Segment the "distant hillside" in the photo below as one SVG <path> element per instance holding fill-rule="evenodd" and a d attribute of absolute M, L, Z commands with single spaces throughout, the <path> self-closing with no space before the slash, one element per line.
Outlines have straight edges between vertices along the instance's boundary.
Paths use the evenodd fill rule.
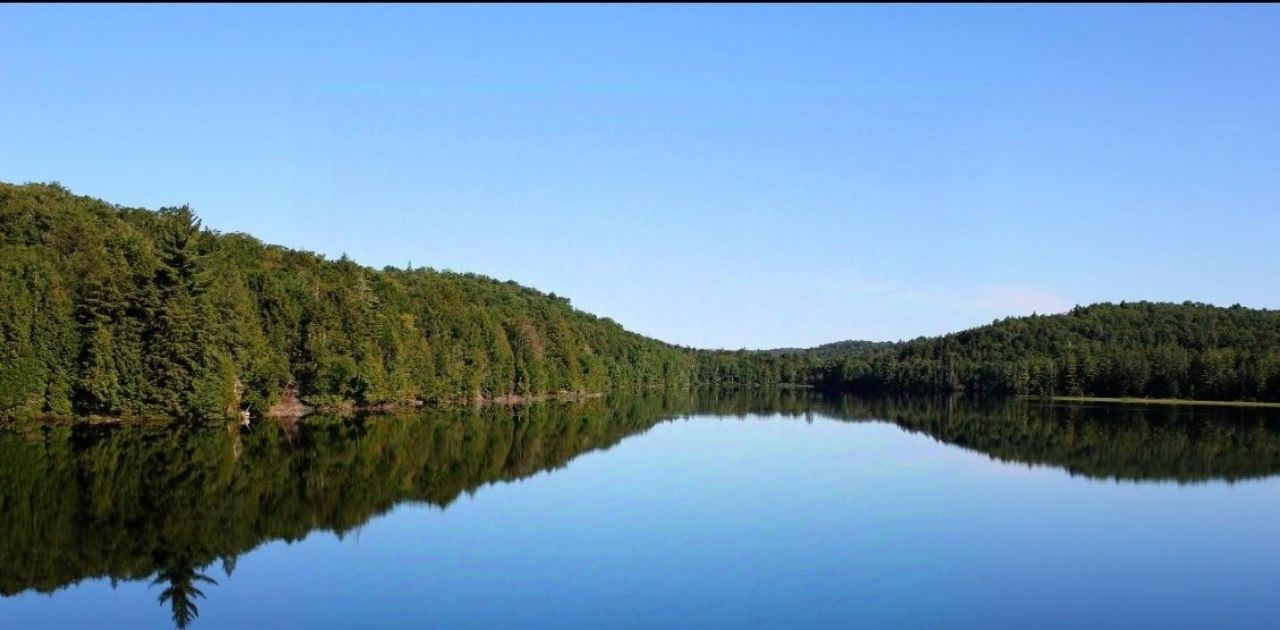
<path fill-rule="evenodd" d="M 808 380 L 825 387 L 850 391 L 944 392 L 955 391 L 1044 395 L 1129 396 L 1232 400 L 1280 400 L 1280 311 L 1250 309 L 1237 306 L 1225 308 L 1191 302 L 1180 304 L 1138 302 L 1077 307 L 1067 314 L 1011 318 L 978 328 L 934 338 L 922 338 L 858 356 L 840 358 L 817 365 Z"/>
<path fill-rule="evenodd" d="M 825 373 L 827 367 L 843 360 L 851 360 L 873 355 L 896 346 L 893 342 L 842 341 L 809 348 L 781 348 L 766 350 L 696 350 L 696 383 L 727 386 L 774 385 L 808 386 L 814 384 L 819 376 Z"/>
<path fill-rule="evenodd" d="M 119 207 L 51 185 L 0 185 L 0 416 L 56 414 L 207 416 L 266 409 L 294 391 L 305 403 L 324 405 L 372 405 L 540 395 L 691 382 L 696 360 L 691 352 L 626 331 L 616 323 L 573 309 L 567 300 L 517 285 L 470 274 L 388 268 L 378 271 L 357 264 L 261 243 L 248 235 L 211 233 L 185 207 L 151 211 Z"/>
<path fill-rule="evenodd" d="M 894 342 L 880 342 L 857 340 L 848 340 L 824 344 L 805 351 L 820 359 L 841 359 L 867 356 L 896 347 L 901 344 Z"/>

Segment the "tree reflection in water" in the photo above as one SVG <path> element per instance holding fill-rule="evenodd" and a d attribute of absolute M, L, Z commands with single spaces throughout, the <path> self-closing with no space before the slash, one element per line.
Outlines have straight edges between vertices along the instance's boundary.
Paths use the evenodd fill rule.
<path fill-rule="evenodd" d="M 187 627 L 198 615 L 202 589 L 218 583 L 202 572 L 219 559 L 229 576 L 238 556 L 269 540 L 297 541 L 318 529 L 342 534 L 405 501 L 420 501 L 445 508 L 464 492 L 562 467 L 582 453 L 608 448 L 663 421 L 696 415 L 776 415 L 800 419 L 820 416 L 851 422 L 881 420 L 999 460 L 1056 467 L 1091 478 L 1189 483 L 1262 477 L 1280 473 L 1280 412 L 1270 409 L 1052 404 L 1014 400 L 823 398 L 805 391 L 751 390 L 747 392 L 683 391 L 512 408 L 496 407 L 419 411 L 409 415 L 313 416 L 292 424 L 264 420 L 250 427 L 194 426 L 187 423 L 127 423 L 105 426 L 80 423 L 10 424 L 0 430 L 0 508 L 9 522 L 0 531 L 0 596 L 31 590 L 50 592 L 88 578 L 153 581 L 178 628 Z"/>
<path fill-rule="evenodd" d="M 195 584 L 201 582 L 217 586 L 217 581 L 198 571 L 190 563 L 176 559 L 158 559 L 158 563 L 161 567 L 151 585 L 165 585 L 158 599 L 162 606 L 167 602 L 171 609 L 173 620 L 176 628 L 181 629 L 187 628 L 200 612 L 194 600 L 206 596 Z"/>

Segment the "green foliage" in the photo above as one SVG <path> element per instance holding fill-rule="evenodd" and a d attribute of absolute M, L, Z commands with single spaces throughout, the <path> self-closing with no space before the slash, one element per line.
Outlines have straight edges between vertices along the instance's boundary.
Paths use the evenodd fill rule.
<path fill-rule="evenodd" d="M 378 272 L 351 262 L 267 245 L 243 234 L 218 234 L 204 229 L 188 207 L 150 211 L 123 208 L 70 193 L 58 185 L 0 185 L 0 417 L 77 413 L 113 416 L 209 417 L 270 408 L 291 385 L 304 401 L 315 404 L 377 406 L 512 396 L 539 397 L 562 392 L 579 393 L 692 383 L 697 359 L 688 351 L 628 332 L 616 323 L 575 310 L 562 298 L 472 274 L 388 268 Z"/>
<path fill-rule="evenodd" d="M 1177 397 L 1190 399 L 1280 401 L 1280 311 L 1217 307 L 1195 303 L 1173 304 L 1138 302 L 1077 307 L 1067 314 L 1006 319 L 986 326 L 941 337 L 915 340 L 857 355 L 827 360 L 810 376 L 813 383 L 830 389 L 859 392 L 947 392 L 958 391 L 1045 396 L 1062 395 L 1113 397 Z"/>
<path fill-rule="evenodd" d="M 188 207 L 139 211 L 72 194 L 58 185 L 0 185 L 0 417 L 74 413 L 114 416 L 208 417 L 268 409 L 291 390 L 310 404 L 380 406 L 706 384 L 729 386 L 791 384 L 854 392 L 974 392 L 1033 395 L 1141 396 L 1280 401 L 1280 312 L 1198 304 L 1120 303 L 1077 308 L 1068 314 L 1009 319 L 957 334 L 902 343 L 840 342 L 807 350 L 707 351 L 677 347 L 628 332 L 615 322 L 576 310 L 564 298 L 472 274 L 387 268 L 381 271 L 266 244 L 244 234 L 217 234 L 204 229 Z"/>

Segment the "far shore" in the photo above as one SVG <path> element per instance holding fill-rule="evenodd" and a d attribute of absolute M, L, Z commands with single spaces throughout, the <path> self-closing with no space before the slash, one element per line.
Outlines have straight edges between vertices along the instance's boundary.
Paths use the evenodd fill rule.
<path fill-rule="evenodd" d="M 1089 402 L 1131 404 L 1164 405 L 1230 406 L 1239 407 L 1257 407 L 1280 408 L 1280 402 L 1234 401 L 1201 400 L 1168 398 L 1100 397 L 1065 396 L 1051 396 L 1049 400 L 1064 402 Z"/>

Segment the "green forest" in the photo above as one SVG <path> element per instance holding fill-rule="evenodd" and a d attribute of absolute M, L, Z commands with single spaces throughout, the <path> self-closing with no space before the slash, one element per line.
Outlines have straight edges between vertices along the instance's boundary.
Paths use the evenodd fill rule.
<path fill-rule="evenodd" d="M 0 185 L 0 412 L 8 415 L 213 416 L 269 409 L 289 391 L 315 406 L 351 404 L 363 406 L 584 392 L 691 383 L 695 360 L 691 352 L 625 331 L 618 323 L 573 309 L 568 299 L 476 275 L 423 269 L 369 269 L 344 257 L 339 260 L 265 244 L 245 234 L 219 234 L 203 228 L 189 207 L 152 211 L 124 208 L 70 193 L 58 185 Z"/>
<path fill-rule="evenodd" d="M 919 339 L 875 351 L 838 358 L 818 365 L 810 376 L 812 382 L 829 389 L 856 392 L 960 392 L 1046 396 L 1133 397 L 1222 400 L 1280 401 L 1280 311 L 1248 309 L 1238 306 L 1224 308 L 1195 303 L 1173 304 L 1138 302 L 1077 307 L 1065 314 L 1011 318 L 978 328 L 937 338 Z"/>
<path fill-rule="evenodd" d="M 1062 395 L 1280 401 L 1280 311 L 1196 304 L 1122 303 L 1079 307 L 1066 314 L 1012 318 L 960 333 L 896 343 L 847 341 L 806 349 L 720 351 L 681 347 L 629 332 L 614 321 L 576 310 L 565 297 L 477 275 L 430 269 L 372 268 L 261 242 L 249 235 L 206 230 L 189 207 L 137 210 L 74 194 L 58 184 L 0 185 L 0 417 L 93 415 L 111 417 L 221 417 L 244 412 L 265 413 L 286 398 L 321 408 L 366 408 L 497 399 L 517 400 L 657 387 L 791 385 L 860 393 L 972 393 L 1043 396 Z"/>

